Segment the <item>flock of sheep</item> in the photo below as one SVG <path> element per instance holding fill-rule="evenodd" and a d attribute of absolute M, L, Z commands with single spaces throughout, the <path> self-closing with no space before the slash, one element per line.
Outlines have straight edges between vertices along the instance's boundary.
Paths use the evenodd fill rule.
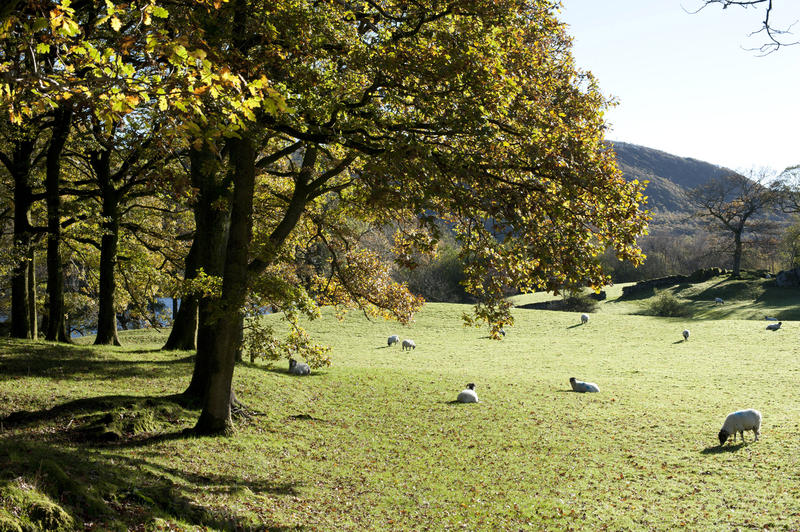
<path fill-rule="evenodd" d="M 759 437 L 762 417 L 759 411 L 752 409 L 747 409 L 728 414 L 718 435 L 721 447 L 732 434 L 735 443 L 737 432 L 740 436 L 744 443 L 744 432 L 752 430 L 757 442 Z M 581 381 L 573 377 L 568 380 L 573 391 L 581 393 L 596 393 L 600 391 L 598 385 L 594 383 Z M 468 383 L 465 389 L 458 394 L 456 401 L 460 403 L 478 403 L 479 399 L 475 389 L 475 383 Z M 295 375 L 310 375 L 310 369 L 306 363 L 298 363 L 290 357 L 289 362 L 289 373 Z M 390 335 L 387 342 L 389 347 L 401 342 L 402 351 L 416 349 L 415 341 L 408 339 L 400 341 L 399 335 Z M 777 331 L 783 323 L 773 317 L 765 316 L 765 320 L 778 322 L 767 325 L 766 330 Z M 590 318 L 589 314 L 583 313 L 580 317 L 581 324 L 586 325 Z M 682 334 L 684 341 L 688 341 L 690 334 L 689 329 L 683 329 Z M 715 304 L 724 304 L 724 299 L 716 297 Z M 500 334 L 506 336 L 505 330 L 500 329 Z"/>

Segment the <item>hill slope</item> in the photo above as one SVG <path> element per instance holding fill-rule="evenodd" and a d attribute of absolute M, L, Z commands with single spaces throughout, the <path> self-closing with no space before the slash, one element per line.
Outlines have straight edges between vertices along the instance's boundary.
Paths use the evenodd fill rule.
<path fill-rule="evenodd" d="M 728 169 L 695 159 L 681 157 L 658 150 L 638 145 L 621 142 L 610 142 L 616 152 L 618 165 L 628 180 L 636 179 L 649 181 L 646 191 L 648 198 L 647 208 L 656 213 L 691 213 L 693 209 L 685 198 L 685 191 L 704 183 L 713 178 L 722 177 L 733 172 Z"/>

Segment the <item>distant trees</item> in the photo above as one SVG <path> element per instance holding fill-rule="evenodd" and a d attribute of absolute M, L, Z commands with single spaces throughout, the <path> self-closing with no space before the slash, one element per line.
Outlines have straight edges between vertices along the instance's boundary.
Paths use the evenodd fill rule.
<path fill-rule="evenodd" d="M 697 209 L 697 214 L 711 230 L 719 234 L 728 235 L 731 246 L 733 277 L 739 277 L 743 250 L 746 244 L 755 242 L 755 238 L 747 239 L 747 235 L 773 234 L 777 227 L 775 221 L 763 215 L 771 208 L 777 205 L 779 197 L 773 188 L 765 185 L 766 174 L 757 175 L 752 172 L 750 177 L 739 174 L 732 174 L 726 177 L 713 179 L 702 185 L 690 190 L 687 194 L 690 201 Z"/>

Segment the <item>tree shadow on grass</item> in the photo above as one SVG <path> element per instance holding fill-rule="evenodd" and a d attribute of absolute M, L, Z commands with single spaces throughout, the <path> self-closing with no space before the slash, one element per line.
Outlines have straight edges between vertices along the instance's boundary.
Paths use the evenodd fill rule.
<path fill-rule="evenodd" d="M 32 412 L 24 410 L 16 411 L 0 419 L 0 423 L 6 428 L 22 428 L 45 422 L 66 422 L 84 417 L 93 414 L 97 415 L 102 414 L 107 415 L 111 412 L 135 411 L 151 409 L 164 411 L 167 405 L 171 405 L 181 408 L 189 407 L 188 401 L 181 393 L 160 397 L 121 395 L 105 396 L 90 398 L 83 398 L 60 404 L 50 408 Z"/>
<path fill-rule="evenodd" d="M 0 438 L 0 488 L 11 489 L 16 485 L 45 494 L 71 516 L 78 530 L 90 525 L 97 530 L 151 529 L 158 519 L 199 527 L 224 530 L 289 530 L 296 527 L 286 527 L 257 512 L 242 516 L 225 507 L 214 507 L 199 503 L 194 496 L 199 492 L 217 493 L 245 502 L 257 496 L 296 496 L 295 484 L 289 483 L 274 483 L 266 479 L 245 480 L 215 473 L 191 473 L 150 460 L 113 452 L 87 452 L 82 447 L 64 446 L 30 434 Z M 18 514 L 36 517 L 36 506 L 22 503 Z"/>
<path fill-rule="evenodd" d="M 724 446 L 717 445 L 705 448 L 699 453 L 706 455 L 712 455 L 730 453 L 738 451 L 746 445 L 743 442 L 738 444 L 730 445 L 722 445 Z"/>
<path fill-rule="evenodd" d="M 276 483 L 257 475 L 246 480 L 221 473 L 213 460 L 188 471 L 175 467 L 167 454 L 159 448 L 159 444 L 196 437 L 189 428 L 197 417 L 197 411 L 184 409 L 185 401 L 182 396 L 141 397 L 119 395 L 77 400 L 36 412 L 17 412 L 1 420 L 5 431 L 0 433 L 0 489 L 35 489 L 50 497 L 73 519 L 78 530 L 90 522 L 95 529 L 115 530 L 152 528 L 156 518 L 191 526 L 228 530 L 290 530 L 273 520 L 252 500 L 258 496 L 297 496 L 294 482 Z M 221 503 L 215 507 L 197 502 L 197 494 L 210 492 L 241 501 L 233 511 Z M 36 516 L 36 507 L 22 507 L 21 515 Z M 150 448 L 143 452 L 131 453 L 136 448 Z M 169 452 L 181 452 L 180 443 Z M 55 525 L 41 524 L 42 530 Z"/>
<path fill-rule="evenodd" d="M 125 379 L 145 373 L 151 378 L 184 376 L 190 373 L 189 367 L 193 359 L 192 356 L 178 358 L 173 355 L 166 354 L 152 358 L 130 361 L 117 359 L 110 357 L 95 349 L 85 346 L 4 340 L 0 342 L 0 381 L 13 379 L 20 376 L 41 375 L 56 379 L 80 378 L 86 380 L 108 380 Z M 144 369 L 144 366 L 155 366 L 155 371 L 151 368 Z M 153 351 L 140 351 L 144 353 L 153 353 Z"/>

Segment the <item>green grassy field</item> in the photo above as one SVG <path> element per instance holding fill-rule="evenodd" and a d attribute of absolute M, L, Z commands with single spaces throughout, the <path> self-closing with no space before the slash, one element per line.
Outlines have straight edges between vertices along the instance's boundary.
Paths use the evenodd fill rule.
<path fill-rule="evenodd" d="M 192 425 L 198 413 L 175 402 L 191 375 L 190 353 L 163 353 L 157 350 L 163 338 L 152 332 L 124 338 L 127 348 L 60 347 L 0 340 L 0 531 L 42 528 L 181 530 L 216 529 L 289 530 L 672 530 L 800 529 L 800 473 L 798 467 L 800 340 L 798 323 L 786 320 L 778 332 L 765 331 L 766 322 L 742 319 L 674 319 L 624 315 L 601 310 L 583 327 L 576 313 L 515 310 L 516 323 L 502 342 L 489 340 L 485 329 L 464 329 L 459 316 L 469 307 L 429 303 L 409 328 L 352 314 L 340 323 L 328 313 L 307 327 L 333 348 L 334 366 L 305 378 L 291 377 L 281 368 L 244 364 L 237 368 L 234 385 L 240 399 L 261 415 L 237 420 L 237 434 L 230 438 L 189 438 L 181 432 Z M 727 413 L 740 408 L 757 408 L 763 413 L 762 440 L 718 448 L 716 436 Z M 461 405 L 452 402 L 467 382 L 475 382 L 481 404 Z M 386 346 L 386 336 L 395 333 L 415 340 L 418 348 L 410 353 Z M 600 394 L 577 394 L 569 391 L 569 376 L 598 383 Z M 681 341 L 684 327 L 692 331 L 690 342 Z"/>

